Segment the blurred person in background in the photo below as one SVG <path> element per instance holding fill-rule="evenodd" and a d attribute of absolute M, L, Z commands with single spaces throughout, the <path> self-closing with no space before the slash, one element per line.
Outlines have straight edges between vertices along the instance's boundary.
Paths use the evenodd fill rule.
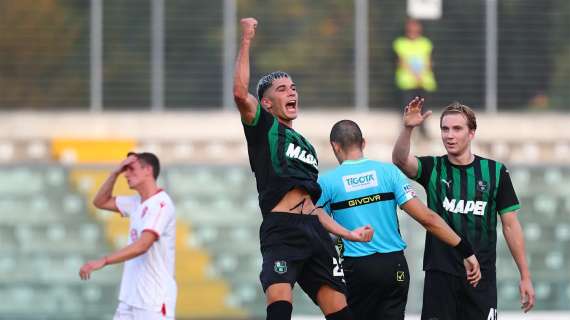
<path fill-rule="evenodd" d="M 496 248 L 497 234 L 497 215 L 501 218 L 503 234 L 520 273 L 520 291 L 521 307 L 526 313 L 534 307 L 535 295 L 525 255 L 525 244 L 522 229 L 517 217 L 520 206 L 507 169 L 502 163 L 473 154 L 471 150 L 471 142 L 474 138 L 477 127 L 475 115 L 471 108 L 456 102 L 446 107 L 440 117 L 441 138 L 446 151 L 446 155 L 417 157 L 410 155 L 410 142 L 413 129 L 422 124 L 432 111 L 422 114 L 423 98 L 416 97 L 405 107 L 403 128 L 395 144 L 392 155 L 393 161 L 408 177 L 420 183 L 426 189 L 428 206 L 443 218 L 455 232 L 472 243 L 481 266 L 482 279 L 476 288 L 469 286 L 462 275 L 464 271 L 459 268 L 461 259 L 460 255 L 431 234 L 426 234 L 424 261 L 425 276 L 423 298 L 422 319 L 456 320 L 454 319 L 497 320 Z"/>
<path fill-rule="evenodd" d="M 240 114 L 247 142 L 250 165 L 255 175 L 263 221 L 260 228 L 260 247 L 263 261 L 260 279 L 267 300 L 267 320 L 291 319 L 292 310 L 292 289 L 296 281 L 329 320 L 343 320 L 352 319 L 345 297 L 346 288 L 340 263 L 328 231 L 353 241 L 370 241 L 373 230 L 367 226 L 349 231 L 337 224 L 325 213 L 314 205 L 320 196 L 321 190 L 317 182 L 318 170 L 317 154 L 309 141 L 291 127 L 297 117 L 299 101 L 296 85 L 288 74 L 278 71 L 266 75 L 260 79 L 257 88 L 257 98 L 248 92 L 250 77 L 250 47 L 256 31 L 257 21 L 253 18 L 241 19 L 242 37 L 235 67 L 234 84 L 234 99 Z"/>
<path fill-rule="evenodd" d="M 400 101 L 401 105 L 405 105 L 415 97 L 417 96 L 425 98 L 428 92 L 433 92 L 437 89 L 437 85 L 432 68 L 432 57 L 433 45 L 430 39 L 423 35 L 423 29 L 421 23 L 414 19 L 407 19 L 405 26 L 405 34 L 395 39 L 393 43 L 393 48 L 397 57 L 397 64 L 395 76 L 396 85 L 400 94 Z M 420 126 L 420 132 L 424 138 L 429 136 L 425 126 Z"/>
<path fill-rule="evenodd" d="M 340 165 L 335 169 L 320 176 L 318 181 L 323 191 L 318 204 L 340 224 L 348 229 L 364 224 L 369 224 L 376 231 L 371 241 L 366 243 L 359 243 L 343 240 L 343 267 L 348 290 L 348 303 L 357 320 L 377 319 L 388 320 L 404 319 L 409 287 L 409 271 L 404 252 L 406 244 L 400 233 L 397 212 L 397 205 L 436 237 L 448 245 L 456 248 L 464 259 L 467 279 L 474 287 L 481 278 L 479 266 L 471 245 L 456 234 L 439 215 L 426 207 L 417 197 L 407 179 L 395 165 L 367 159 L 364 155 L 365 141 L 358 125 L 350 120 L 341 120 L 334 125 L 330 133 L 330 144 Z"/>
<path fill-rule="evenodd" d="M 143 320 L 174 319 L 177 290 L 174 273 L 176 218 L 174 205 L 168 194 L 156 185 L 160 169 L 159 160 L 153 153 L 143 153 L 132 153 L 114 169 L 98 191 L 93 201 L 94 206 L 100 209 L 113 211 L 130 220 L 128 243 L 126 247 L 99 259 L 87 262 L 81 268 L 79 273 L 82 280 L 88 280 L 92 272 L 111 264 L 125 262 L 122 277 L 119 298 L 119 303 L 113 320 Z M 128 184 L 138 194 L 131 196 L 113 196 L 113 190 L 116 180 L 123 172 Z"/>

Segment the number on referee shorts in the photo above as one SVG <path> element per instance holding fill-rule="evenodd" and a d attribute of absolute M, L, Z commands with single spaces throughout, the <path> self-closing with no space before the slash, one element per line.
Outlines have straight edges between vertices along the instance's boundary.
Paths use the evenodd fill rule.
<path fill-rule="evenodd" d="M 333 276 L 338 277 L 344 277 L 343 269 L 338 261 L 335 257 L 332 257 L 333 261 L 333 266 L 334 264 L 333 271 Z"/>

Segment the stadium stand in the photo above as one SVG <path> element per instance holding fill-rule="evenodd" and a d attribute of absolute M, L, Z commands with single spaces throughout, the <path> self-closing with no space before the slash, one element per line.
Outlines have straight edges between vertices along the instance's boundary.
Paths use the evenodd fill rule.
<path fill-rule="evenodd" d="M 441 6 L 441 18 L 423 19 L 425 33 L 434 43 L 433 65 L 439 89 L 427 97 L 426 108 L 436 111 L 427 124 L 431 139 L 413 139 L 414 154 L 443 154 L 439 139 L 438 110 L 455 99 L 477 109 L 479 126 L 473 148 L 476 153 L 502 161 L 508 166 L 523 207 L 520 213 L 538 300 L 534 319 L 570 319 L 570 190 L 569 39 L 570 0 L 438 1 L 265 1 L 183 1 L 98 0 L 72 1 L 30 0 L 26 1 L 0 1 L 0 293 L 0 319 L 33 320 L 70 319 L 110 319 L 115 308 L 121 266 L 101 270 L 88 282 L 80 282 L 77 272 L 82 262 L 125 244 L 125 221 L 94 209 L 90 204 L 94 190 L 114 163 L 132 149 L 156 152 L 165 167 L 160 184 L 172 193 L 179 218 L 176 272 L 180 287 L 178 318 L 264 318 L 265 304 L 258 280 L 260 264 L 258 232 L 261 219 L 242 129 L 231 99 L 231 72 L 239 29 L 236 18 L 253 15 L 261 22 L 251 64 L 252 85 L 263 74 L 277 68 L 288 71 L 299 85 L 302 115 L 294 125 L 316 146 L 322 170 L 337 164 L 329 147 L 328 134 L 333 123 L 343 118 L 357 121 L 367 135 L 367 157 L 388 161 L 401 121 L 401 107 L 394 86 L 394 55 L 391 41 L 400 34 L 411 3 Z M 412 275 L 407 320 L 421 308 L 424 231 L 404 214 L 399 223 L 409 246 L 406 252 Z M 510 319 L 527 319 L 519 310 L 517 269 L 499 230 L 498 254 L 499 310 L 517 311 Z M 321 314 L 298 288 L 294 291 L 295 316 Z M 559 313 L 554 317 L 543 317 L 543 309 Z"/>
<path fill-rule="evenodd" d="M 230 290 L 227 283 L 222 279 L 208 276 L 207 268 L 211 261 L 210 255 L 197 247 L 189 245 L 187 240 L 191 231 L 189 224 L 190 220 L 178 219 L 176 234 L 176 276 L 178 287 L 177 315 L 182 318 L 195 318 L 199 319 L 203 317 L 234 318 L 239 318 L 243 316 L 243 311 L 226 304 L 226 298 Z M 92 199 L 95 193 L 108 175 L 108 169 L 72 169 L 69 174 L 70 184 L 79 191 L 88 199 Z M 114 214 L 98 211 L 90 204 L 88 208 L 92 215 L 104 225 L 107 241 L 117 247 L 126 245 L 128 230 L 128 221 Z M 128 189 L 125 181 L 121 178 L 115 188 L 116 194 L 129 194 L 133 192 Z"/>
<path fill-rule="evenodd" d="M 119 279 L 116 267 L 103 270 L 89 287 L 80 282 L 77 273 L 77 268 L 83 261 L 104 253 L 105 247 L 102 235 L 103 229 L 84 214 L 86 204 L 82 197 L 71 191 L 68 187 L 65 169 L 60 166 L 19 165 L 0 168 L 0 186 L 2 197 L 0 201 L 0 228 L 2 235 L 2 256 L 0 260 L 0 312 L 8 319 L 33 319 L 40 315 L 47 318 L 74 319 L 81 317 L 88 319 L 101 319 L 110 317 L 112 310 L 105 306 L 115 303 L 116 284 Z"/>
<path fill-rule="evenodd" d="M 84 139 L 54 138 L 51 143 L 51 147 L 52 157 L 64 163 L 113 163 L 119 161 L 124 158 L 127 152 L 135 149 L 136 144 L 135 140 L 131 139 L 120 140 L 116 139 Z"/>
<path fill-rule="evenodd" d="M 108 319 L 115 309 L 121 267 L 117 266 L 98 272 L 90 282 L 80 283 L 76 271 L 84 260 L 98 256 L 125 242 L 126 221 L 112 214 L 97 211 L 90 204 L 94 192 L 106 177 L 112 166 L 83 161 L 83 150 L 99 149 L 89 157 L 100 161 L 106 144 L 122 146 L 112 161 L 117 161 L 132 149 L 156 151 L 164 164 L 159 182 L 171 195 L 176 204 L 178 217 L 176 275 L 180 287 L 177 313 L 179 319 L 264 317 L 265 301 L 258 280 L 260 261 L 258 233 L 261 217 L 258 207 L 255 181 L 249 168 L 242 130 L 234 114 L 218 113 L 216 127 L 225 127 L 224 138 L 201 114 L 187 118 L 167 113 L 160 118 L 173 123 L 170 128 L 161 127 L 152 137 L 142 129 L 157 120 L 143 114 L 123 116 L 91 115 L 88 120 L 79 116 L 62 119 L 48 141 L 51 129 L 31 118 L 24 121 L 39 124 L 31 128 L 24 139 L 14 136 L 3 126 L 0 130 L 7 138 L 2 141 L 12 151 L 0 168 L 0 249 L 5 252 L 0 259 L 0 296 L 10 297 L 0 302 L 0 314 L 16 319 L 35 319 L 39 311 L 48 319 L 74 319 L 79 313 L 87 319 Z M 520 218 L 524 228 L 530 265 L 537 292 L 537 310 L 569 310 L 570 284 L 566 267 L 570 262 L 570 169 L 566 155 L 570 137 L 561 130 L 559 141 L 549 140 L 539 132 L 532 139 L 526 132 L 536 125 L 563 130 L 567 118 L 545 117 L 517 121 L 525 122 L 528 129 L 520 133 L 493 129 L 496 135 L 487 134 L 484 127 L 476 140 L 475 152 L 500 159 L 509 167 L 515 187 L 523 205 Z M 361 114 L 333 113 L 324 118 L 318 113 L 306 112 L 298 128 L 313 140 L 321 161 L 321 171 L 336 165 L 328 144 L 328 129 L 337 118 L 351 118 L 359 122 L 368 135 L 368 157 L 389 161 L 392 143 L 398 128 L 396 115 L 387 113 Z M 411 272 L 408 313 L 413 314 L 420 311 L 423 281 L 422 264 L 424 232 L 415 221 L 402 214 L 400 218 L 401 230 L 408 244 L 406 252 Z M 518 272 L 499 230 L 498 252 L 499 310 L 518 310 Z M 55 152 L 56 141 L 64 141 L 74 129 L 86 131 L 85 138 L 72 157 L 64 157 L 62 151 Z M 295 315 L 316 315 L 321 312 L 297 287 L 294 291 Z M 443 152 L 439 139 L 414 141 L 412 148 L 419 154 Z M 481 115 L 480 123 L 510 121 L 508 115 L 497 115 L 497 119 Z M 117 192 L 130 192 L 121 178 Z M 31 300 L 38 307 L 31 310 L 25 307 Z M 137 137 L 128 137 L 127 131 L 140 132 Z M 437 130 L 437 122 L 432 120 L 430 130 Z M 9 114 L 3 121 L 16 121 Z M 97 148 L 96 139 L 106 142 Z M 117 144 L 108 136 L 116 136 Z"/>

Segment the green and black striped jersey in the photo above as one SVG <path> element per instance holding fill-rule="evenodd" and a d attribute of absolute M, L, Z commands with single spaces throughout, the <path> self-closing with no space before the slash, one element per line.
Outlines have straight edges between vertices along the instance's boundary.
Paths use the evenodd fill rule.
<path fill-rule="evenodd" d="M 502 163 L 477 156 L 471 164 L 462 166 L 452 164 L 446 156 L 440 156 L 418 157 L 418 174 L 414 179 L 426 189 L 428 207 L 440 215 L 460 237 L 468 239 L 473 246 L 477 257 L 483 270 L 495 271 L 497 234 L 496 229 L 498 215 L 518 210 L 520 206 L 507 169 Z M 462 276 L 466 273 L 460 256 L 457 251 L 427 232 L 424 255 L 424 270 L 437 270 Z"/>
<path fill-rule="evenodd" d="M 321 193 L 321 189 L 317 182 L 318 174 L 318 163 L 316 151 L 310 143 L 300 134 L 294 130 L 280 123 L 277 118 L 258 105 L 256 115 L 251 124 L 242 123 L 247 141 L 250 165 L 255 175 L 259 197 L 259 202 L 262 214 L 264 215 L 274 208 L 277 204 L 288 191 L 296 187 L 300 187 L 308 192 L 315 204 Z"/>

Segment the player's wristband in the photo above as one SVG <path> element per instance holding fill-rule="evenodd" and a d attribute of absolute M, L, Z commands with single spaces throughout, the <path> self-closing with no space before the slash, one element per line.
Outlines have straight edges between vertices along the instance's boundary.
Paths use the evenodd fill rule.
<path fill-rule="evenodd" d="M 459 243 L 454 247 L 461 255 L 463 259 L 467 258 L 474 254 L 474 251 L 471 245 L 468 241 L 461 239 Z"/>

